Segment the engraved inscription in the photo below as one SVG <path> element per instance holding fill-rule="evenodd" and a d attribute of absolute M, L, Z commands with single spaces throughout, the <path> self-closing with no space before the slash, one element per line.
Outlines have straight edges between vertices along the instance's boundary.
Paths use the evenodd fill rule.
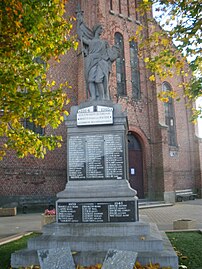
<path fill-rule="evenodd" d="M 82 206 L 82 222 L 104 222 L 105 219 L 105 223 L 107 217 L 106 210 L 102 210 L 105 208 L 102 205 L 93 203 L 89 203 L 91 204 L 83 205 Z"/>
<path fill-rule="evenodd" d="M 69 137 L 68 148 L 69 153 L 68 168 L 69 180 L 97 179 L 124 179 L 124 160 L 123 137 L 121 134 L 91 134 L 93 135 L 71 136 Z"/>
<path fill-rule="evenodd" d="M 122 137 L 119 135 L 113 135 L 109 134 L 104 136 L 105 147 L 104 145 L 105 153 L 105 173 L 106 177 L 116 177 L 117 179 L 121 179 L 123 176 L 123 154 Z"/>
<path fill-rule="evenodd" d="M 118 222 L 132 222 L 136 220 L 135 217 L 136 216 L 135 211 L 135 201 L 113 201 L 111 202 L 83 202 L 77 203 L 59 202 L 57 207 L 58 217 L 58 222 L 61 223 L 97 223 Z"/>
<path fill-rule="evenodd" d="M 59 222 L 68 223 L 74 223 L 81 222 L 81 209 L 77 203 L 60 203 L 58 206 L 58 219 L 63 221 L 59 221 Z"/>
<path fill-rule="evenodd" d="M 77 114 L 77 124 L 78 126 L 93 125 L 113 124 L 113 112 L 109 110 L 109 111 L 90 112 L 84 113 L 86 112 L 78 113 Z"/>
<path fill-rule="evenodd" d="M 74 136 L 69 139 L 69 174 L 71 178 L 78 178 L 83 179 L 86 177 L 85 174 L 86 157 L 85 154 L 85 141 L 83 137 L 79 136 Z"/>
<path fill-rule="evenodd" d="M 103 136 L 101 135 L 92 135 L 90 136 L 86 136 L 86 177 L 89 178 L 104 178 L 104 165 L 103 161 L 104 157 L 103 140 Z"/>

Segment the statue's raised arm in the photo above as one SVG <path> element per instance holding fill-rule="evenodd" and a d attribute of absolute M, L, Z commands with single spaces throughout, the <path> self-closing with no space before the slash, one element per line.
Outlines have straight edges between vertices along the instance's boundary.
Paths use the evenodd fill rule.
<path fill-rule="evenodd" d="M 83 12 L 78 8 L 77 15 L 77 33 L 81 43 L 81 47 L 84 54 L 85 65 L 84 70 L 87 88 L 90 94 L 90 100 L 110 100 L 108 85 L 112 62 L 116 60 L 119 55 L 119 51 L 116 46 L 110 47 L 107 41 L 100 39 L 100 35 L 103 33 L 103 28 L 101 24 L 94 25 L 92 30 L 87 27 L 84 22 L 83 17 Z"/>
<path fill-rule="evenodd" d="M 87 27 L 84 21 L 83 16 L 83 11 L 81 11 L 80 6 L 78 6 L 76 14 L 77 14 L 76 18 L 77 22 L 77 33 L 78 37 L 80 40 L 81 42 L 83 39 L 92 40 L 93 38 L 93 31 Z"/>

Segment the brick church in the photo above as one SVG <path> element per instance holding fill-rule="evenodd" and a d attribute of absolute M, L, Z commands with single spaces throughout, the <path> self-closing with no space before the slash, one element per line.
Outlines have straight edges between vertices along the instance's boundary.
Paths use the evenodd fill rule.
<path fill-rule="evenodd" d="M 90 29 L 99 22 L 104 28 L 102 38 L 107 40 L 110 45 L 118 44 L 120 51 L 120 57 L 113 62 L 109 85 L 112 102 L 122 104 L 123 111 L 127 111 L 129 128 L 128 137 L 128 163 L 129 181 L 132 188 L 136 189 L 139 200 L 175 202 L 175 190 L 191 189 L 200 196 L 202 191 L 202 141 L 197 137 L 194 126 L 190 121 L 191 111 L 186 108 L 186 99 L 183 94 L 183 89 L 177 86 L 186 78 L 178 76 L 162 81 L 157 76 L 155 81 L 149 81 L 150 72 L 145 67 L 144 61 L 137 54 L 138 43 L 130 40 L 139 24 L 147 23 L 139 15 L 137 11 L 138 0 L 84 0 L 80 2 L 86 24 Z M 21 205 L 27 201 L 39 203 L 48 203 L 56 198 L 56 194 L 64 189 L 67 181 L 67 147 L 66 143 L 67 129 L 64 122 L 54 133 L 63 136 L 63 146 L 48 153 L 43 160 L 30 156 L 20 160 L 10 151 L 0 164 L 0 205 L 16 204 Z M 67 55 L 61 56 L 61 63 L 50 63 L 51 67 L 48 73 L 49 77 L 60 83 L 67 80 L 72 87 L 66 92 L 71 101 L 67 108 L 69 112 L 71 105 L 77 105 L 86 100 L 86 90 L 84 78 L 84 64 L 81 49 L 77 51 L 70 50 Z M 166 103 L 161 102 L 156 95 L 162 91 L 170 91 L 175 89 L 181 98 L 179 102 L 171 99 Z M 67 15 L 75 16 L 79 1 L 73 0 L 69 0 L 67 4 Z M 35 130 L 42 134 L 54 132 L 48 128 Z M 76 35 L 76 23 L 74 29 Z"/>

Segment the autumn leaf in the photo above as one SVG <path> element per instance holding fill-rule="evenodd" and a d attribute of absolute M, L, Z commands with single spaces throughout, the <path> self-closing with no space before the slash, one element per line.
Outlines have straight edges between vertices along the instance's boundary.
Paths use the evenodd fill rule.
<path fill-rule="evenodd" d="M 146 57 L 144 60 L 145 63 L 149 62 L 149 57 Z"/>
<path fill-rule="evenodd" d="M 155 76 L 153 75 L 152 74 L 149 78 L 150 81 L 155 81 Z"/>

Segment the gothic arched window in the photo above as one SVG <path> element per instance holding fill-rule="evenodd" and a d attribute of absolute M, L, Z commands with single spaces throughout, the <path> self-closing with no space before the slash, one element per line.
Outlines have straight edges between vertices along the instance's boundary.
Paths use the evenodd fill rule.
<path fill-rule="evenodd" d="M 137 42 L 136 42 L 133 40 L 131 40 L 130 43 L 130 57 L 131 69 L 131 73 L 132 91 L 132 95 L 134 99 L 140 99 L 140 77 L 139 66 L 138 55 Z"/>
<path fill-rule="evenodd" d="M 137 5 L 138 7 L 137 2 L 137 0 L 135 0 L 135 10 L 136 20 L 140 19 L 139 18 L 137 10 Z"/>
<path fill-rule="evenodd" d="M 40 127 L 42 126 L 37 126 L 32 122 L 31 122 L 27 119 L 25 119 L 23 123 L 24 128 L 31 130 L 36 133 L 42 135 L 44 135 L 45 131 L 44 128 Z"/>
<path fill-rule="evenodd" d="M 119 5 L 119 14 L 123 13 L 122 12 L 121 3 L 122 5 L 121 0 L 118 1 Z"/>
<path fill-rule="evenodd" d="M 124 42 L 122 34 L 118 32 L 116 32 L 115 35 L 115 43 L 119 48 L 120 52 L 120 56 L 116 59 L 116 69 L 117 87 L 117 94 L 120 96 L 126 95 L 126 80 L 125 67 L 124 50 Z"/>
<path fill-rule="evenodd" d="M 168 144 L 171 146 L 177 146 L 176 131 L 175 116 L 173 100 L 170 96 L 168 102 L 164 103 L 165 111 L 165 123 L 168 127 Z M 172 89 L 169 83 L 165 82 L 164 82 L 162 86 L 162 90 L 165 91 L 172 91 Z"/>
<path fill-rule="evenodd" d="M 127 13 L 128 17 L 130 17 L 130 5 L 129 0 L 127 0 L 127 11 L 128 15 Z"/>
<path fill-rule="evenodd" d="M 110 10 L 113 10 L 113 4 L 112 1 L 114 0 L 110 0 Z"/>

